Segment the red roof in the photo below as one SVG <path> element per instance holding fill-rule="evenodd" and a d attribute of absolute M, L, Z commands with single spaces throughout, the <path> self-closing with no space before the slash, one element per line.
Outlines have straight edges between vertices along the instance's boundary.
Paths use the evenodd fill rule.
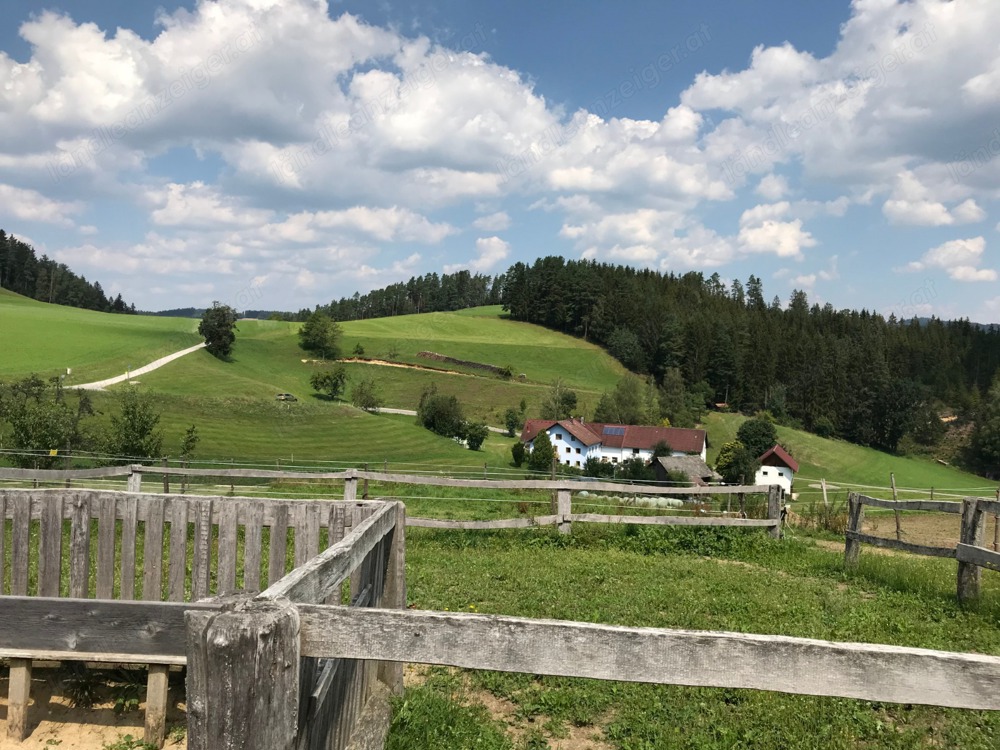
<path fill-rule="evenodd" d="M 776 445 L 763 454 L 759 459 L 763 465 L 776 466 L 783 465 L 792 470 L 792 472 L 798 472 L 799 465 L 780 445 Z"/>
<path fill-rule="evenodd" d="M 539 431 L 546 431 L 557 424 L 587 446 L 601 443 L 610 448 L 618 448 L 652 450 L 660 442 L 665 442 L 674 452 L 693 453 L 700 454 L 706 444 L 707 436 L 704 430 L 650 426 L 592 423 L 574 420 L 529 420 L 525 423 L 521 436 L 521 442 L 531 442 Z"/>

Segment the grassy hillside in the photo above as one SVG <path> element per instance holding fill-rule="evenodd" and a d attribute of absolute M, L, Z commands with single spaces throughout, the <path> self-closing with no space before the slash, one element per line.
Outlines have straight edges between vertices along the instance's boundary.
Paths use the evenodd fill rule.
<path fill-rule="evenodd" d="M 803 499 L 820 496 L 820 490 L 808 487 L 809 481 L 824 478 L 830 483 L 838 481 L 887 488 L 891 471 L 899 488 L 920 488 L 923 494 L 933 486 L 936 491 L 961 493 L 967 490 L 980 490 L 977 494 L 987 491 L 992 494 L 993 488 L 981 477 L 924 459 L 894 456 L 839 440 L 825 439 L 804 431 L 779 426 L 777 430 L 780 441 L 791 449 L 800 466 L 795 489 Z M 725 442 L 735 439 L 739 425 L 747 418 L 738 414 L 712 413 L 707 415 L 705 425 L 710 434 L 709 463 L 713 463 L 721 447 Z"/>
<path fill-rule="evenodd" d="M 137 367 L 170 353 L 199 343 L 196 320 L 101 313 L 39 302 L 0 289 L 0 379 L 9 379 L 36 373 L 45 376 L 61 374 L 72 367 L 72 374 L 66 380 L 67 384 L 85 382 L 123 373 L 128 366 Z"/>

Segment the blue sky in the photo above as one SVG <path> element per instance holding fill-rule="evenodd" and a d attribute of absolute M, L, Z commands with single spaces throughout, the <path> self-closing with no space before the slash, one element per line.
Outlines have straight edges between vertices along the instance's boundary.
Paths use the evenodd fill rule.
<path fill-rule="evenodd" d="M 803 289 L 813 301 L 907 316 L 930 314 L 1000 323 L 998 235 L 1000 179 L 1000 19 L 987 0 L 857 0 L 851 2 L 539 2 L 228 0 L 194 3 L 7 0 L 0 38 L 0 226 L 148 310 L 224 301 L 237 307 L 295 309 L 431 271 L 501 272 L 513 262 L 550 254 L 733 278 L 762 277 L 768 297 Z"/>

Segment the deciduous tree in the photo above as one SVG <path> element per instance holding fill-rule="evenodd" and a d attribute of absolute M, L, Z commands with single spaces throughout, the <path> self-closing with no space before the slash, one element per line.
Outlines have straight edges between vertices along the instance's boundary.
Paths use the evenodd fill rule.
<path fill-rule="evenodd" d="M 237 326 L 237 313 L 233 308 L 215 301 L 211 307 L 205 311 L 198 329 L 199 334 L 204 337 L 207 351 L 218 358 L 225 359 L 230 356 L 236 336 Z"/>

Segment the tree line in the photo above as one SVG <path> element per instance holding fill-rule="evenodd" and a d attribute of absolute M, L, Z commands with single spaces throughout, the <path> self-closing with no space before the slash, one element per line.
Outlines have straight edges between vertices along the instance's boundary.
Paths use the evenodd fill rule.
<path fill-rule="evenodd" d="M 127 304 L 119 293 L 113 300 L 106 295 L 99 282 L 90 282 L 84 277 L 76 274 L 64 264 L 58 263 L 44 255 L 38 258 L 33 247 L 0 229 L 0 287 L 39 301 L 104 312 L 137 313 L 134 304 Z"/>

